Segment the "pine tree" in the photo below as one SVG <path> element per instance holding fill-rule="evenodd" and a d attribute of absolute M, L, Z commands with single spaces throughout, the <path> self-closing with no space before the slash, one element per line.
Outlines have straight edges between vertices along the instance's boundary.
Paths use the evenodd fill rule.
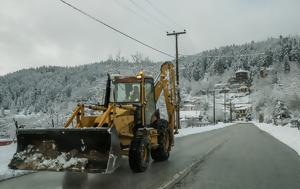
<path fill-rule="evenodd" d="M 290 72 L 290 68 L 289 59 L 287 55 L 284 57 L 284 71 L 285 73 L 289 73 Z"/>
<path fill-rule="evenodd" d="M 195 67 L 193 71 L 193 77 L 195 81 L 199 81 L 201 77 L 200 75 L 200 71 L 199 71 L 198 67 Z"/>
<path fill-rule="evenodd" d="M 265 52 L 265 56 L 264 63 L 265 67 L 268 67 L 273 64 L 273 54 L 271 50 L 270 49 Z"/>
<path fill-rule="evenodd" d="M 292 55 L 290 55 L 291 57 L 291 61 L 296 61 L 300 63 L 300 49 L 298 45 L 297 44 L 294 46 L 293 47 L 290 54 Z"/>
<path fill-rule="evenodd" d="M 2 106 L 0 109 L 0 117 L 5 117 L 4 108 Z"/>

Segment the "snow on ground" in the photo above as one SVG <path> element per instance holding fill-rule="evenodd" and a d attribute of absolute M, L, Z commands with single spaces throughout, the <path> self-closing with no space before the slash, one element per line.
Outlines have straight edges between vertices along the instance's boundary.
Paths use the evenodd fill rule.
<path fill-rule="evenodd" d="M 16 151 L 17 144 L 15 143 L 12 144 L 4 146 L 0 146 L 0 181 L 4 179 L 6 179 L 14 177 L 21 175 L 23 175 L 27 173 L 29 173 L 29 171 L 16 170 L 12 170 L 8 168 L 8 165 L 11 159 Z"/>
<path fill-rule="evenodd" d="M 260 123 L 254 122 L 255 125 L 262 130 L 268 133 L 274 137 L 287 145 L 293 149 L 300 155 L 300 132 L 297 128 L 293 128 L 286 126 L 277 126 L 270 124 Z"/>
<path fill-rule="evenodd" d="M 236 123 L 219 123 L 216 125 L 211 125 L 200 127 L 190 127 L 179 129 L 179 134 L 175 135 L 176 139 L 178 137 L 182 137 L 193 134 L 206 132 L 209 131 L 217 129 L 220 129 L 234 124 Z"/>

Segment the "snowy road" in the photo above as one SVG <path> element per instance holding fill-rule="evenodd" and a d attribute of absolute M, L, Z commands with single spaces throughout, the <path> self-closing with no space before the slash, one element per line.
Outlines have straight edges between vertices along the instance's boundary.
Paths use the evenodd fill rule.
<path fill-rule="evenodd" d="M 169 186 L 168 184 L 184 175 L 182 171 L 193 165 L 193 170 L 174 186 L 177 188 L 282 188 L 300 188 L 300 158 L 293 150 L 251 124 L 238 124 L 238 125 L 203 133 L 180 138 L 177 139 L 169 161 L 158 163 L 152 163 L 151 166 L 145 173 L 134 174 L 130 171 L 126 159 L 123 166 L 111 175 L 71 173 L 40 172 L 0 182 L 0 189 L 23 188 L 40 189 L 55 188 L 158 188 L 162 186 Z"/>

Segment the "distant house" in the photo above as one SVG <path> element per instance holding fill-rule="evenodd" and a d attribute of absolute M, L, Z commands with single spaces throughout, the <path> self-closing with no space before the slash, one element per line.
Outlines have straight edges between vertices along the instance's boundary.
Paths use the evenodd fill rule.
<path fill-rule="evenodd" d="M 191 103 L 184 103 L 182 108 L 185 110 L 189 111 L 194 110 L 195 105 Z"/>
<path fill-rule="evenodd" d="M 245 119 L 249 111 L 250 113 L 252 109 L 252 105 L 250 104 L 241 104 L 239 105 L 235 105 L 233 109 L 234 114 L 235 112 L 236 118 L 237 119 Z"/>
<path fill-rule="evenodd" d="M 226 83 L 217 83 L 219 84 L 215 84 L 214 89 L 216 92 L 222 92 L 223 90 L 228 88 L 228 84 Z"/>
<path fill-rule="evenodd" d="M 238 92 L 241 85 L 237 83 L 229 85 L 230 91 L 233 92 L 237 93 Z"/>
<path fill-rule="evenodd" d="M 232 76 L 228 81 L 228 82 L 230 85 L 230 86 L 234 85 L 239 84 L 239 81 L 237 80 L 235 76 Z"/>
<path fill-rule="evenodd" d="M 249 72 L 245 70 L 241 70 L 241 69 L 235 72 L 235 74 L 236 80 L 240 83 L 246 82 L 245 83 L 248 81 L 249 77 Z"/>
<path fill-rule="evenodd" d="M 249 71 L 240 69 L 236 71 L 234 76 L 233 76 L 228 80 L 229 88 L 230 88 L 232 92 L 242 92 L 249 89 L 246 89 L 245 87 L 249 88 L 248 87 L 249 75 Z"/>
<path fill-rule="evenodd" d="M 195 110 L 193 111 L 180 111 L 180 119 L 185 120 L 192 119 L 197 118 L 195 119 L 199 119 L 199 117 L 201 112 L 199 110 Z"/>

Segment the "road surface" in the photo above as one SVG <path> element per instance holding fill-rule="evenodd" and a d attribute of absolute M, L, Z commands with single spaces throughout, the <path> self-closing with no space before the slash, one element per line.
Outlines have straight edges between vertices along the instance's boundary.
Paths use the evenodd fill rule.
<path fill-rule="evenodd" d="M 173 187 L 175 189 L 183 188 L 188 189 L 192 188 L 211 189 L 249 189 L 269 189 L 300 189 L 300 159 L 296 152 L 268 134 L 251 124 L 241 124 L 228 129 L 232 131 L 232 136 L 228 142 L 227 142 L 204 162 L 200 164 L 195 168 L 182 180 Z"/>
<path fill-rule="evenodd" d="M 138 188 L 158 188 L 162 186 L 168 186 L 176 189 L 181 188 L 269 188 L 300 188 L 300 158 L 293 150 L 251 124 L 239 124 L 234 126 L 176 139 L 175 145 L 168 162 L 152 163 L 150 168 L 144 173 L 133 173 L 131 172 L 126 159 L 124 159 L 124 163 L 113 175 L 94 174 L 72 173 L 40 172 L 0 182 L 0 189 L 28 188 L 32 189 L 79 188 L 129 188 L 133 189 Z M 192 166 L 192 171 L 187 174 L 177 174 L 185 170 Z"/>

